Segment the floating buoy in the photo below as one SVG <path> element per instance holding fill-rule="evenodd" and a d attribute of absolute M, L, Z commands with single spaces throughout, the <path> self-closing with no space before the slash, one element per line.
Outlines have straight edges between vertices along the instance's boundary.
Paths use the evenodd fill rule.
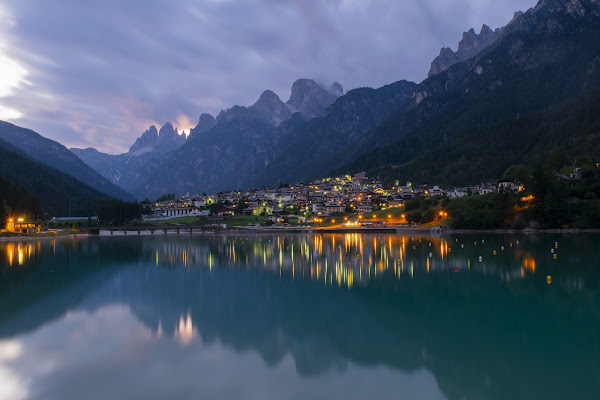
<path fill-rule="evenodd" d="M 513 245 L 511 241 L 510 246 L 511 248 Z"/>
<path fill-rule="evenodd" d="M 474 242 L 474 245 L 477 245 L 477 242 Z"/>
<path fill-rule="evenodd" d="M 461 248 L 464 248 L 464 244 L 461 244 Z"/>
<path fill-rule="evenodd" d="M 485 240 L 480 241 L 483 243 L 481 244 L 485 243 Z"/>
<path fill-rule="evenodd" d="M 431 247 L 431 243 L 429 243 L 429 247 Z"/>
<path fill-rule="evenodd" d="M 454 266 L 454 271 L 457 272 L 459 271 L 459 267 L 458 266 Z"/>
<path fill-rule="evenodd" d="M 497 253 L 497 252 L 495 249 L 493 252 L 493 255 L 496 255 Z"/>
<path fill-rule="evenodd" d="M 551 248 L 551 253 L 554 254 L 554 248 Z"/>
<path fill-rule="evenodd" d="M 479 262 L 482 262 L 482 258 L 483 260 L 482 256 L 479 256 Z"/>
<path fill-rule="evenodd" d="M 429 255 L 430 259 L 432 257 L 432 253 L 430 251 Z"/>
<path fill-rule="evenodd" d="M 519 243 L 518 239 L 516 242 L 517 246 Z"/>
<path fill-rule="evenodd" d="M 547 277 L 547 284 L 551 284 L 552 280 L 552 278 L 549 274 Z"/>
<path fill-rule="evenodd" d="M 557 258 L 557 254 L 554 254 L 553 257 L 556 261 Z"/>

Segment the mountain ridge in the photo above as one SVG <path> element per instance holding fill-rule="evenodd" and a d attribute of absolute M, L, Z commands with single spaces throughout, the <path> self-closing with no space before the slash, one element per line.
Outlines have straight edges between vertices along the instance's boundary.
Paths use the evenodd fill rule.
<path fill-rule="evenodd" d="M 564 0 L 560 1 L 541 1 L 536 7 L 517 15 L 503 31 L 502 38 L 469 60 L 454 65 L 444 71 L 425 80 L 415 92 L 413 103 L 408 112 L 392 119 L 376 129 L 367 139 L 372 142 L 379 140 L 381 145 L 370 149 L 363 145 L 363 155 L 357 155 L 356 159 L 339 170 L 346 171 L 381 168 L 385 165 L 401 165 L 417 158 L 420 154 L 447 143 L 451 143 L 461 130 L 473 127 L 491 125 L 541 111 L 592 90 L 600 84 L 600 57 L 599 50 L 600 0 Z"/>
<path fill-rule="evenodd" d="M 270 151 L 276 143 L 284 142 L 290 127 L 321 116 L 343 92 L 343 87 L 337 82 L 328 87 L 313 80 L 302 78 L 293 83 L 290 98 L 286 104 L 271 90 L 264 91 L 256 102 L 248 107 L 236 105 L 226 110 L 222 110 L 216 118 L 209 114 L 203 113 L 187 139 L 178 139 L 171 124 L 165 124 L 159 133 L 153 125 L 137 139 L 128 152 L 120 155 L 111 155 L 99 152 L 93 148 L 83 149 L 72 148 L 71 151 L 108 179 L 122 187 L 135 191 L 138 198 L 163 194 L 161 189 L 155 186 L 146 175 L 147 173 L 168 185 L 175 185 L 169 191 L 197 189 L 198 185 L 205 182 L 210 185 L 217 185 L 222 179 L 203 178 L 212 167 L 203 163 L 219 154 L 223 157 L 229 157 L 228 150 L 237 147 L 230 139 L 235 134 L 239 134 L 239 140 L 246 144 L 246 149 L 254 149 L 263 155 L 261 162 L 251 161 L 254 173 L 270 160 Z M 176 182 L 183 173 L 175 172 L 180 170 L 179 164 L 186 164 L 189 171 L 194 171 L 193 183 Z M 259 149 L 248 141 L 253 137 L 259 141 L 266 137 L 268 142 L 262 143 Z M 256 154 L 245 154 L 233 151 L 242 159 L 252 159 Z M 203 140 L 216 154 L 208 154 L 203 146 Z M 239 179 L 231 176 L 231 184 L 243 184 Z M 152 192 L 146 193 L 144 188 L 154 188 Z M 175 173 L 175 178 L 162 176 Z M 167 137 L 166 143 L 160 142 L 163 136 Z M 240 129 L 236 133 L 227 129 Z M 260 133 L 254 129 L 260 127 Z M 251 180 L 255 178 L 245 175 Z"/>
<path fill-rule="evenodd" d="M 39 198 L 44 211 L 51 216 L 86 216 L 91 215 L 94 199 L 110 199 L 110 196 L 97 190 L 74 177 L 55 168 L 42 163 L 27 154 L 15 146 L 0 138 L 0 176 L 23 187 L 30 193 Z"/>
<path fill-rule="evenodd" d="M 133 200 L 133 196 L 125 190 L 118 187 L 105 178 L 94 169 L 91 168 L 61 144 L 55 141 L 44 137 L 35 131 L 25 128 L 20 127 L 4 121 L 0 121 L 0 138 L 17 148 L 29 157 L 43 164 L 46 164 L 83 182 L 108 195 L 125 200 Z"/>

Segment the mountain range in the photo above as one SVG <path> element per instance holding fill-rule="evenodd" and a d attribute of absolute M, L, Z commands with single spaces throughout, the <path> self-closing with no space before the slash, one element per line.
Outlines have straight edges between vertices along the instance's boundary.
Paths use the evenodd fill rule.
<path fill-rule="evenodd" d="M 211 192 L 231 187 L 241 188 L 255 183 L 260 172 L 288 142 L 290 134 L 297 126 L 303 126 L 309 121 L 323 115 L 328 107 L 339 97 L 343 95 L 343 87 L 338 83 L 327 86 L 310 79 L 299 79 L 293 83 L 289 100 L 284 103 L 273 91 L 265 90 L 256 102 L 249 107 L 237 106 L 222 111 L 216 118 L 203 112 L 196 127 L 191 130 L 188 138 L 175 132 L 169 122 L 156 135 L 156 128 L 152 126 L 138 138 L 126 154 L 114 155 L 101 153 L 94 149 L 70 149 L 73 153 L 112 182 L 131 191 L 139 198 L 160 196 L 166 190 L 180 194 L 201 191 Z"/>
<path fill-rule="evenodd" d="M 359 88 L 344 94 L 340 84 L 326 87 L 308 79 L 300 79 L 293 84 L 291 98 L 285 103 L 272 91 L 265 91 L 254 105 L 247 107 L 236 106 L 223 112 L 216 118 L 203 114 L 187 140 L 177 149 L 167 153 L 153 153 L 152 162 L 122 163 L 118 175 L 109 170 L 117 156 L 99 157 L 73 149 L 84 161 L 115 183 L 123 185 L 137 197 L 155 197 L 171 191 L 179 194 L 216 191 L 300 181 L 335 173 L 373 171 L 386 177 L 421 181 L 425 183 L 469 183 L 475 180 L 495 178 L 511 163 L 538 162 L 561 143 L 556 138 L 543 149 L 539 140 L 529 147 L 517 146 L 521 151 L 507 153 L 502 149 L 515 147 L 508 144 L 502 147 L 502 134 L 495 133 L 496 146 L 485 146 L 486 138 L 481 135 L 467 139 L 480 151 L 475 154 L 460 152 L 465 140 L 463 132 L 471 128 L 491 127 L 521 118 L 534 118 L 543 112 L 585 95 L 598 86 L 599 56 L 598 30 L 599 0 L 543 0 L 527 12 L 517 12 L 507 26 L 493 30 L 484 24 L 478 34 L 472 29 L 464 33 L 456 51 L 445 47 L 433 62 L 427 78 L 419 84 L 401 81 L 377 89 Z M 452 146 L 452 158 L 428 156 L 429 151 Z M 579 144 L 572 152 L 590 153 L 594 147 Z M 125 175 L 133 178 L 121 181 L 114 178 Z M 465 160 L 475 160 L 465 169 Z M 124 172 L 132 167 L 142 172 Z M 434 168 L 437 173 L 419 173 Z M 496 155 L 490 165 L 490 154 Z M 436 164 L 444 158 L 445 165 Z M 531 151 L 537 157 L 527 157 Z"/>
<path fill-rule="evenodd" d="M 418 84 L 401 80 L 377 89 L 359 88 L 345 92 L 340 84 L 324 85 L 310 79 L 300 79 L 293 83 L 290 99 L 284 103 L 275 92 L 266 89 L 250 107 L 234 106 L 215 117 L 203 113 L 187 138 L 168 122 L 158 131 L 153 125 L 137 139 L 127 153 L 114 156 L 91 149 L 71 149 L 70 158 L 63 154 L 51 163 L 44 158 L 59 144 L 49 142 L 43 149 L 32 147 L 24 140 L 0 136 L 32 157 L 73 175 L 101 191 L 123 198 L 130 192 L 138 199 L 155 198 L 166 193 L 177 194 L 211 192 L 302 181 L 327 175 L 366 171 L 386 179 L 427 183 L 464 185 L 497 178 L 508 165 L 541 163 L 553 153 L 597 155 L 600 148 L 598 144 L 598 121 L 595 113 L 600 85 L 600 0 L 543 0 L 525 12 L 517 12 L 506 26 L 493 30 L 484 24 L 478 34 L 472 29 L 466 32 L 455 51 L 445 47 L 431 64 L 428 78 Z M 73 166 L 75 155 L 85 162 L 72 170 L 57 161 L 69 159 Z"/>

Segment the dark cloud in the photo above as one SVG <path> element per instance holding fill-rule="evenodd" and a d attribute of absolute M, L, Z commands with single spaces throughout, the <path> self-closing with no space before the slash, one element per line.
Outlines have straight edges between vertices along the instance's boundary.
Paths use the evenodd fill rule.
<path fill-rule="evenodd" d="M 111 152 L 125 151 L 149 124 L 170 121 L 184 129 L 192 127 L 202 112 L 216 113 L 235 104 L 250 105 L 266 89 L 272 89 L 286 101 L 295 78 L 309 77 L 328 82 L 339 81 L 348 89 L 361 86 L 377 87 L 401 79 L 419 81 L 425 78 L 431 61 L 443 46 L 455 48 L 462 32 L 485 23 L 494 28 L 506 24 L 515 12 L 535 5 L 535 0 L 405 0 L 194 0 L 175 2 L 164 0 L 56 0 L 47 4 L 32 0 L 5 0 L 0 7 L 0 68 L 11 70 L 10 62 L 17 62 L 27 74 L 0 84 L 0 114 L 7 109 L 18 112 L 22 117 L 11 119 L 16 123 L 36 130 L 69 146 L 92 146 Z"/>

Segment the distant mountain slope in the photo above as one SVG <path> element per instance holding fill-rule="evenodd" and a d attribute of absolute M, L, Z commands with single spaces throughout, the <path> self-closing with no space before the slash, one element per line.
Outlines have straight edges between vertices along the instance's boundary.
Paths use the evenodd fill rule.
<path fill-rule="evenodd" d="M 525 13 L 518 15 L 503 31 L 497 42 L 467 61 L 459 63 L 421 83 L 415 92 L 412 105 L 374 130 L 349 151 L 364 152 L 354 161 L 337 171 L 367 170 L 392 165 L 401 165 L 438 146 L 454 145 L 464 131 L 517 120 L 522 116 L 541 112 L 598 87 L 600 83 L 600 0 L 545 0 Z M 470 138 L 488 146 L 478 146 L 482 151 L 497 152 L 498 148 L 484 136 Z M 480 155 L 466 152 L 467 146 L 464 153 L 456 153 L 456 157 L 474 158 Z M 505 164 L 482 165 L 481 168 L 502 168 Z M 437 161 L 436 168 L 443 169 L 449 165 Z M 503 137 L 494 137 L 503 144 Z M 512 147 L 509 143 L 499 149 Z"/>
<path fill-rule="evenodd" d="M 74 216 L 85 216 L 90 215 L 93 205 L 93 201 L 98 198 L 110 198 L 109 196 L 83 183 L 72 176 L 34 160 L 19 149 L 0 138 L 0 176 L 24 187 L 27 191 L 41 199 L 43 210 L 50 216 L 68 216 L 69 212 Z"/>
<path fill-rule="evenodd" d="M 456 63 L 464 61 L 474 56 L 495 42 L 500 37 L 502 30 L 499 28 L 493 31 L 487 25 L 483 25 L 479 34 L 476 34 L 473 28 L 463 34 L 463 37 L 458 46 L 456 53 L 449 48 L 442 48 L 439 56 L 433 60 L 428 76 L 429 77 L 444 71 Z"/>
<path fill-rule="evenodd" d="M 248 182 L 254 178 L 253 172 L 263 166 L 275 141 L 274 133 L 275 127 L 263 113 L 256 109 L 236 106 L 218 115 L 216 126 L 206 133 L 191 137 L 185 145 L 154 163 L 146 166 L 146 170 L 139 178 L 139 185 L 131 189 L 139 197 L 156 197 L 168 192 L 173 192 L 179 194 L 216 191 L 228 188 L 239 188 L 246 187 Z"/>
<path fill-rule="evenodd" d="M 0 120 L 0 138 L 16 147 L 31 158 L 74 177 L 99 191 L 114 197 L 126 200 L 132 200 L 133 198 L 131 194 L 113 184 L 94 170 L 88 166 L 61 144 L 55 141 L 46 138 L 31 130 L 19 127 Z"/>
<path fill-rule="evenodd" d="M 307 120 L 321 116 L 328 107 L 339 97 L 343 95 L 343 90 L 342 85 L 336 82 L 329 89 L 311 79 L 298 79 L 293 84 L 290 98 L 287 103 L 295 111 L 300 112 Z"/>
<path fill-rule="evenodd" d="M 80 149 L 78 148 L 70 148 L 69 150 L 83 161 L 87 165 L 99 173 L 105 178 L 117 185 L 122 178 L 123 172 L 121 165 L 121 155 L 113 155 L 100 152 L 93 148 Z"/>
<path fill-rule="evenodd" d="M 187 139 L 172 132 L 173 128 L 169 123 L 157 133 L 153 126 L 137 140 L 127 153 L 119 155 L 110 155 L 98 152 L 94 149 L 70 149 L 73 153 L 105 177 L 123 188 L 133 191 L 138 198 L 155 197 L 168 192 L 183 194 L 187 192 L 211 191 L 245 187 L 259 180 L 265 167 L 291 141 L 287 138 L 294 128 L 313 119 L 319 119 L 326 110 L 338 97 L 343 95 L 343 87 L 337 82 L 329 88 L 310 79 L 299 79 L 293 83 L 290 99 L 285 104 L 276 94 L 269 90 L 265 91 L 255 103 L 248 107 L 235 106 L 228 110 L 224 110 L 215 118 L 208 114 L 202 114 L 196 127 L 192 129 Z"/>
<path fill-rule="evenodd" d="M 405 164 L 378 168 L 371 172 L 387 182 L 396 180 L 420 183 L 442 184 L 455 186 L 483 182 L 501 177 L 508 166 L 520 164 L 532 167 L 538 164 L 545 164 L 557 155 L 574 157 L 580 155 L 587 155 L 597 160 L 600 154 L 600 90 L 595 90 L 562 105 L 541 112 L 524 115 L 517 119 L 512 118 L 495 124 L 466 128 L 455 133 L 454 140 L 441 144 L 432 150 L 426 152 Z M 395 151 L 391 147 L 381 151 Z"/>
<path fill-rule="evenodd" d="M 155 163 L 168 153 L 176 150 L 187 142 L 185 134 L 180 134 L 170 123 L 166 123 L 159 132 L 153 124 L 136 140 L 127 153 L 113 155 L 100 152 L 93 148 L 81 149 L 73 148 L 69 150 L 89 166 L 113 183 L 125 190 L 129 191 L 136 186 L 139 179 L 151 164 Z"/>
<path fill-rule="evenodd" d="M 44 214 L 40 199 L 22 186 L 0 175 L 0 218 L 3 223 L 7 216 L 16 215 L 24 215 L 36 219 L 42 218 Z"/>
<path fill-rule="evenodd" d="M 258 183 L 270 185 L 280 182 L 295 182 L 319 175 L 327 171 L 337 160 L 336 156 L 339 151 L 350 146 L 392 115 L 398 112 L 411 101 L 413 93 L 417 85 L 411 82 L 401 81 L 376 89 L 362 88 L 352 90 L 335 101 L 322 116 L 299 126 L 290 133 L 285 147 L 275 148 L 273 152 L 274 158 L 258 176 Z"/>
<path fill-rule="evenodd" d="M 256 104 L 248 108 L 237 106 L 218 115 L 216 126 L 202 134 L 193 135 L 183 147 L 148 168 L 148 175 L 140 177 L 141 185 L 132 190 L 139 196 L 148 195 L 152 197 L 171 192 L 179 194 L 228 190 L 260 185 L 273 185 L 285 180 L 294 181 L 321 171 L 320 166 L 314 164 L 325 160 L 340 149 L 356 140 L 410 101 L 416 84 L 402 81 L 377 89 L 364 88 L 351 91 L 340 97 L 319 116 L 305 121 L 309 114 L 293 113 L 289 119 L 278 123 L 282 116 L 288 116 L 285 106 L 273 92 L 265 92 Z M 294 83 L 292 102 L 313 111 L 330 99 L 319 85 L 301 80 Z M 314 105 L 299 99 L 314 99 L 323 95 Z M 338 91 L 333 93 L 341 93 L 341 86 L 334 86 Z"/>

